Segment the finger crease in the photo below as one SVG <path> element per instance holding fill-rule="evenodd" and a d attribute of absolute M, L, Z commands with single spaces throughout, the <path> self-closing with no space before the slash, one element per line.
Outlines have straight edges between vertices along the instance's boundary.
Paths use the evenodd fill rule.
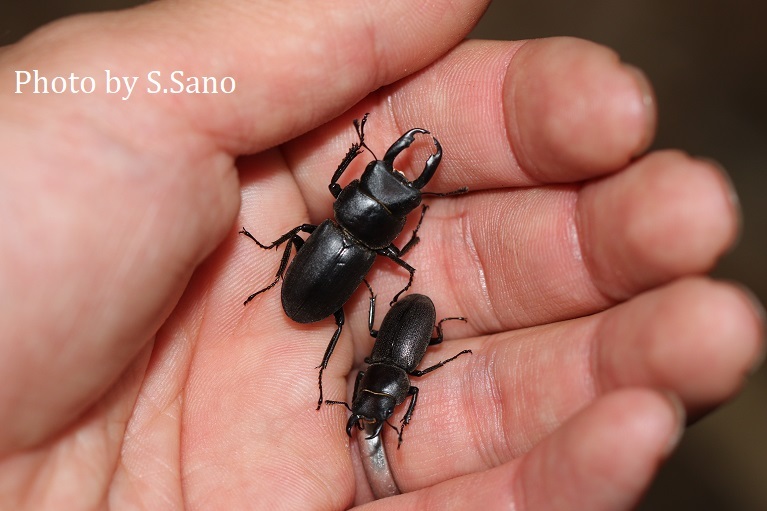
<path fill-rule="evenodd" d="M 466 211 L 462 211 L 459 216 L 459 220 L 458 225 L 460 238 L 464 240 L 467 248 L 467 252 L 476 269 L 474 273 L 477 277 L 482 296 L 484 309 L 490 311 L 493 319 L 495 320 L 495 329 L 499 329 L 503 323 L 501 320 L 501 316 L 495 307 L 493 301 L 490 296 L 484 263 L 483 262 L 478 250 L 477 245 L 469 216 Z M 465 293 L 460 293 L 454 287 L 454 278 L 449 281 L 452 288 L 452 292 L 458 301 L 467 294 Z M 469 288 L 476 288 L 476 286 L 469 286 Z M 476 305 L 472 308 L 476 309 Z"/>

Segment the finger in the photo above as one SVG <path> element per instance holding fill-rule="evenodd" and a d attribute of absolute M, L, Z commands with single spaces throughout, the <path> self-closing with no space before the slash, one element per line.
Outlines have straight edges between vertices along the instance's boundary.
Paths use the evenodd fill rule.
<path fill-rule="evenodd" d="M 402 448 L 390 460 L 397 476 L 412 482 L 418 489 L 469 472 L 478 472 L 518 458 L 598 397 L 623 388 L 636 386 L 663 389 L 678 395 L 685 408 L 694 416 L 719 405 L 734 395 L 763 356 L 763 321 L 753 303 L 739 288 L 702 279 L 689 279 L 641 295 L 607 311 L 584 318 L 467 341 L 450 341 L 426 354 L 425 366 L 468 347 L 473 353 L 414 383 L 420 389 L 417 409 L 405 432 Z M 452 453 L 453 463 L 436 474 L 433 468 L 443 451 Z M 396 450 L 396 439 L 385 438 L 387 449 Z M 446 409 L 451 419 L 446 427 Z"/>
<path fill-rule="evenodd" d="M 213 138 L 233 154 L 256 152 L 298 135 L 340 113 L 368 93 L 425 66 L 463 38 L 486 8 L 486 0 L 442 1 L 421 7 L 405 1 L 326 4 L 232 0 L 213 4 L 206 2 L 159 2 L 126 11 L 69 18 L 33 34 L 5 56 L 18 69 L 35 69 L 35 54 L 46 53 L 44 70 L 52 76 L 91 76 L 103 83 L 107 67 L 113 76 L 136 78 L 136 88 L 128 99 L 125 83 L 121 94 L 72 96 L 73 107 L 93 102 L 98 95 L 112 107 L 122 104 L 124 112 L 132 119 L 133 110 L 155 109 L 160 125 L 183 123 Z M 217 81 L 214 94 L 210 88 L 196 87 L 189 77 L 209 77 Z M 44 105 L 61 98 L 25 94 L 23 98 Z"/>
<path fill-rule="evenodd" d="M 703 279 L 691 279 L 646 294 L 606 315 L 597 328 L 593 342 L 596 385 L 599 393 L 637 384 L 669 389 L 681 397 L 689 415 L 696 418 L 731 398 L 741 389 L 747 379 L 761 364 L 764 357 L 764 316 L 760 303 L 747 291 L 740 287 Z"/>
<path fill-rule="evenodd" d="M 738 235 L 738 212 L 729 183 L 720 170 L 708 163 L 673 152 L 658 152 L 638 160 L 623 172 L 578 187 L 573 185 L 488 192 L 461 197 L 432 200 L 419 234 L 421 241 L 405 258 L 417 270 L 412 290 L 433 297 L 439 314 L 467 316 L 469 325 L 455 327 L 458 335 L 485 334 L 592 314 L 640 292 L 682 276 L 709 271 Z M 378 295 L 391 296 L 404 285 L 404 272 L 388 262 L 380 262 L 368 276 Z M 364 296 L 349 309 L 362 319 L 367 311 Z M 364 319 L 349 321 L 359 337 L 364 338 Z"/>
<path fill-rule="evenodd" d="M 466 41 L 422 72 L 384 88 L 364 101 L 328 127 L 331 134 L 310 134 L 292 143 L 286 155 L 317 217 L 329 214 L 328 199 L 319 183 L 326 183 L 350 144 L 356 140 L 350 121 L 366 112 L 371 112 L 365 137 L 370 148 L 381 153 L 402 133 L 413 126 L 427 128 L 440 140 L 444 153 L 440 169 L 427 187 L 431 190 L 446 191 L 466 186 L 473 190 L 544 183 L 572 182 L 610 173 L 622 168 L 634 157 L 646 149 L 654 135 L 655 107 L 648 81 L 634 68 L 622 63 L 612 51 L 592 43 L 568 37 L 516 42 Z M 397 160 L 403 170 L 420 170 L 425 159 L 405 153 Z M 426 147 L 429 151 L 430 138 L 424 137 Z"/>
<path fill-rule="evenodd" d="M 733 243 L 738 231 L 737 207 L 732 202 L 733 193 L 722 173 L 710 164 L 675 153 L 653 153 L 635 163 L 624 172 L 588 184 L 579 190 L 563 188 L 523 192 L 516 198 L 510 193 L 511 202 L 490 198 L 480 219 L 464 230 L 476 234 L 470 241 L 480 265 L 477 275 L 485 275 L 487 300 L 503 327 L 512 328 L 590 314 L 645 290 L 685 275 L 707 272 Z M 462 290 L 482 288 L 476 283 L 462 286 Z M 462 311 L 469 305 L 468 301 L 458 308 Z"/>
<path fill-rule="evenodd" d="M 612 172 L 626 165 L 631 158 L 645 150 L 654 136 L 656 114 L 650 85 L 638 70 L 621 62 L 614 51 L 591 42 L 570 38 L 548 38 L 513 43 L 467 42 L 429 68 L 408 80 L 388 87 L 391 97 L 385 102 L 397 126 L 403 128 L 420 119 L 429 119 L 446 149 L 445 173 L 458 174 L 471 189 L 576 181 Z M 437 101 L 422 96 L 436 91 Z"/>
<path fill-rule="evenodd" d="M 0 415 L 6 425 L 0 438 L 0 452 L 35 444 L 76 417 L 110 386 L 151 337 L 174 305 L 194 268 L 223 237 L 238 208 L 237 181 L 231 159 L 223 158 L 208 144 L 200 143 L 179 159 L 174 136 L 148 143 L 143 133 L 130 141 L 65 115 L 59 118 L 52 110 L 50 123 L 6 118 L 0 127 L 0 137 L 7 146 L 2 156 L 5 168 L 16 170 L 0 175 L 0 214 L 15 221 L 6 235 L 0 261 L 3 271 L 3 303 L 0 319 L 4 326 L 0 372 L 6 398 L 0 401 Z M 40 151 L 40 140 L 46 140 L 46 151 Z M 144 152 L 137 151 L 133 144 L 144 145 Z"/>
<path fill-rule="evenodd" d="M 601 509 L 606 510 L 633 509 L 663 461 L 677 444 L 683 432 L 684 412 L 675 401 L 654 391 L 631 389 L 617 392 L 599 399 L 570 423 L 523 458 L 517 468 L 518 477 L 513 490 L 529 509 Z"/>
<path fill-rule="evenodd" d="M 622 390 L 598 400 L 569 424 L 522 459 L 517 469 L 516 493 L 530 509 L 601 509 L 606 510 L 633 509 L 663 461 L 677 444 L 683 432 L 684 413 L 676 402 L 651 390 Z"/>
<path fill-rule="evenodd" d="M 652 479 L 660 463 L 666 458 L 681 436 L 683 424 L 683 413 L 670 397 L 648 390 L 631 389 L 613 393 L 596 401 L 519 459 L 486 471 L 455 478 L 434 486 L 370 504 L 364 509 L 390 509 L 395 502 L 399 509 L 475 509 L 556 510 L 560 511 L 573 510 L 613 511 L 633 508 Z M 408 480 L 398 479 L 400 486 L 407 488 Z"/>
<path fill-rule="evenodd" d="M 652 155 L 636 163 L 633 169 L 613 179 L 607 179 L 589 184 L 581 191 L 576 217 L 584 261 L 596 288 L 611 299 L 621 300 L 681 275 L 706 272 L 712 269 L 719 257 L 732 246 L 738 234 L 740 217 L 736 194 L 724 172 L 709 162 L 693 159 L 677 152 L 665 152 Z"/>

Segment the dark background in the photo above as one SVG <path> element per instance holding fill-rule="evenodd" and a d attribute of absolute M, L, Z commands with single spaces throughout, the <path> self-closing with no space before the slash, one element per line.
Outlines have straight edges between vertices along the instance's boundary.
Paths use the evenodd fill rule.
<path fill-rule="evenodd" d="M 619 52 L 623 60 L 644 69 L 655 86 L 660 116 L 655 148 L 681 148 L 692 154 L 714 159 L 727 168 L 740 195 L 744 221 L 742 236 L 736 249 L 723 259 L 715 272 L 716 276 L 745 283 L 764 303 L 767 298 L 767 247 L 764 240 L 767 229 L 767 203 L 762 196 L 767 188 L 767 155 L 767 3 L 744 0 L 517 0 L 507 3 L 495 2 L 471 36 L 478 38 L 509 40 L 564 35 L 582 37 L 610 46 Z M 743 393 L 732 403 L 690 427 L 676 453 L 662 469 L 639 510 L 767 511 L 767 369 L 763 368 L 749 382 Z M 13 43 L 38 26 L 66 14 L 132 6 L 143 2 L 135 0 L 72 0 L 46 3 L 39 0 L 15 3 L 4 0 L 0 6 L 0 45 Z"/>

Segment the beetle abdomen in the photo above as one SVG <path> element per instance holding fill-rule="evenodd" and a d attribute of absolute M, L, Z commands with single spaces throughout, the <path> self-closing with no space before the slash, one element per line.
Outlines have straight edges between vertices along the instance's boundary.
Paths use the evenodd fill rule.
<path fill-rule="evenodd" d="M 425 295 L 411 294 L 395 303 L 386 315 L 379 329 L 375 344 L 369 358 L 370 363 L 383 362 L 396 365 L 409 372 L 416 368 L 421 361 L 427 349 L 432 336 L 436 317 L 435 307 L 431 299 Z"/>
<path fill-rule="evenodd" d="M 282 288 L 282 304 L 287 316 L 299 323 L 309 323 L 319 321 L 331 315 L 341 308 L 359 286 L 375 260 L 376 253 L 357 243 L 346 235 L 332 220 L 326 220 L 312 233 L 298 252 L 285 273 Z"/>

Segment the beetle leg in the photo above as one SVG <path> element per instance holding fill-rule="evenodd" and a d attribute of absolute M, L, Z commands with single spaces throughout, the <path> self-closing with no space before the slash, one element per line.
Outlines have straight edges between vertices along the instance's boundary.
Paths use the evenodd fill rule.
<path fill-rule="evenodd" d="M 367 112 L 359 122 L 356 118 L 353 122 L 356 131 L 359 138 L 359 142 L 354 142 L 334 173 L 330 182 L 329 189 L 334 198 L 338 198 L 342 190 L 341 186 L 337 184 L 337 181 L 346 170 L 350 164 L 362 151 L 362 146 L 372 152 L 364 142 L 364 127 L 369 114 Z"/>
<path fill-rule="evenodd" d="M 446 321 L 453 320 L 459 320 L 464 322 L 468 321 L 463 317 L 448 317 L 440 320 L 435 327 L 437 331 L 437 336 L 430 339 L 429 345 L 433 345 L 440 344 L 443 339 L 442 323 Z"/>
<path fill-rule="evenodd" d="M 409 396 L 411 396 L 411 400 L 407 410 L 401 421 L 405 425 L 409 424 L 413 412 L 415 407 L 419 390 L 418 387 L 410 386 L 408 393 Z"/>
<path fill-rule="evenodd" d="M 375 251 L 380 255 L 387 257 L 400 266 L 408 271 L 410 275 L 407 285 L 394 296 L 390 303 L 391 306 L 398 300 L 399 296 L 405 292 L 411 287 L 414 277 L 415 269 L 406 262 L 400 258 L 400 251 L 392 244 L 382 249 Z"/>
<path fill-rule="evenodd" d="M 398 300 L 399 296 L 408 290 L 412 284 L 415 272 L 415 269 L 400 258 L 415 246 L 420 240 L 417 234 L 421 226 L 425 213 L 429 207 L 428 205 L 423 205 L 419 221 L 412 233 L 410 240 L 406 243 L 402 249 L 398 249 L 393 243 L 385 248 L 378 251 L 379 254 L 388 257 L 397 264 L 407 270 L 410 274 L 407 285 L 394 296 L 390 303 L 391 306 Z M 374 338 L 373 330 L 371 325 L 371 334 Z"/>
<path fill-rule="evenodd" d="M 420 217 L 418 223 L 413 231 L 409 240 L 403 247 L 402 249 L 399 249 L 399 255 L 401 256 L 405 254 L 415 246 L 420 240 L 420 239 L 417 235 L 423 221 L 425 214 L 429 207 L 428 205 L 423 205 Z"/>
<path fill-rule="evenodd" d="M 327 347 L 321 363 L 317 368 L 319 368 L 318 384 L 320 393 L 317 408 L 318 411 L 321 407 L 323 400 L 322 377 L 323 371 L 327 366 L 330 358 L 334 350 L 342 330 L 344 322 L 344 316 L 343 307 L 334 313 L 334 315 L 337 327 Z"/>
<path fill-rule="evenodd" d="M 357 376 L 355 382 L 352 399 L 352 403 L 356 400 L 358 393 L 359 385 L 361 381 L 365 374 L 365 371 L 359 371 Z"/>
<path fill-rule="evenodd" d="M 353 411 L 352 410 L 348 403 L 347 403 L 343 401 L 329 400 L 325 400 L 325 404 L 332 405 L 344 405 L 349 411 Z"/>
<path fill-rule="evenodd" d="M 409 273 L 409 277 L 408 282 L 405 287 L 396 294 L 390 302 L 390 306 L 394 304 L 398 300 L 399 296 L 405 292 L 411 287 L 414 277 L 415 269 L 405 262 L 400 259 L 395 259 L 394 261 L 401 266 L 406 269 Z"/>
<path fill-rule="evenodd" d="M 369 316 L 368 320 L 369 332 L 372 337 L 376 338 L 378 334 L 378 330 L 374 330 L 375 308 L 375 304 L 376 298 L 368 282 L 364 278 L 363 281 L 368 288 L 370 293 L 369 306 Z"/>
<path fill-rule="evenodd" d="M 274 287 L 282 277 L 286 270 L 292 246 L 296 246 L 296 252 L 300 249 L 304 242 L 304 240 L 296 234 L 301 231 L 309 233 L 313 232 L 317 226 L 310 224 L 303 224 L 293 229 L 268 246 L 263 245 L 250 233 L 243 228 L 241 232 L 257 243 L 261 248 L 268 249 L 278 246 L 287 240 L 288 242 L 284 251 L 279 268 L 273 281 L 266 287 L 248 296 L 244 303 L 245 306 L 258 295 Z"/>
<path fill-rule="evenodd" d="M 252 234 L 243 227 L 239 233 L 245 235 L 255 242 L 259 247 L 266 250 L 277 247 L 286 241 L 294 237 L 299 232 L 311 233 L 315 230 L 317 226 L 312 224 L 303 224 L 292 229 L 280 237 L 269 245 L 264 245 L 257 240 Z"/>
<path fill-rule="evenodd" d="M 369 151 L 375 160 L 378 159 L 374 152 L 365 144 L 364 139 L 364 127 L 367 121 L 369 113 L 365 113 L 361 121 L 358 121 L 356 118 L 353 122 L 354 126 L 359 138 L 359 145 L 363 147 Z"/>
<path fill-rule="evenodd" d="M 411 286 L 414 278 L 415 270 L 414 268 L 404 261 L 398 258 L 392 260 L 396 263 L 406 269 L 409 273 L 409 277 L 408 282 L 405 287 L 398 292 L 393 298 L 390 303 L 390 306 L 394 304 L 398 300 L 399 296 L 408 290 Z"/>
<path fill-rule="evenodd" d="M 334 198 L 338 198 L 342 190 L 341 186 L 337 182 L 338 180 L 348 167 L 349 165 L 362 151 L 358 143 L 354 143 L 351 147 L 335 172 L 329 185 L 329 189 Z"/>
<path fill-rule="evenodd" d="M 341 404 L 345 406 L 353 415 L 349 419 L 347 425 L 347 434 L 351 437 L 351 430 L 353 425 L 357 424 L 361 430 L 363 428 L 357 423 L 362 417 L 359 415 L 354 415 L 354 412 L 352 408 L 348 403 L 341 401 L 330 400 L 326 400 L 324 404 Z M 356 378 L 351 402 L 354 403 L 355 399 L 356 400 L 360 383 L 365 373 L 364 371 L 359 371 Z"/>
<path fill-rule="evenodd" d="M 401 420 L 402 426 L 399 431 L 398 440 L 398 449 L 400 448 L 402 441 L 402 434 L 406 425 L 410 422 L 417 400 L 418 393 L 419 391 L 418 387 L 412 386 L 409 389 L 408 393 L 411 397 L 411 401 L 405 414 Z"/>
<path fill-rule="evenodd" d="M 248 296 L 243 305 L 246 305 L 258 295 L 274 287 L 282 277 L 285 270 L 286 269 L 292 246 L 296 245 L 297 250 L 303 243 L 303 239 L 296 235 L 288 241 L 285 250 L 281 259 L 281 263 L 274 279 L 268 286 Z"/>
<path fill-rule="evenodd" d="M 421 194 L 425 196 L 425 195 L 439 197 L 445 197 L 464 194 L 469 192 L 469 188 L 465 186 L 458 189 L 448 192 L 421 192 Z"/>
<path fill-rule="evenodd" d="M 454 356 L 447 359 L 425 369 L 421 370 L 414 370 L 408 373 L 408 374 L 412 376 L 419 377 L 424 375 L 437 369 L 454 360 L 463 354 L 472 353 L 472 350 L 463 350 Z"/>

